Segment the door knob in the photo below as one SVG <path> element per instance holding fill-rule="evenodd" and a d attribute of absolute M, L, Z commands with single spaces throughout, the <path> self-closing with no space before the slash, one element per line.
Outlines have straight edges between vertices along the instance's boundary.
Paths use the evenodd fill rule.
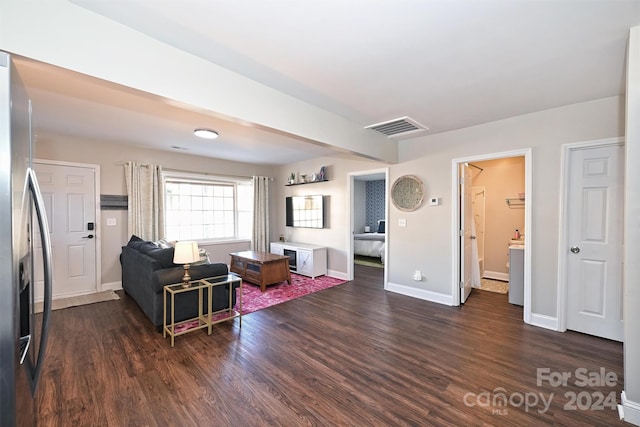
<path fill-rule="evenodd" d="M 572 246 L 570 249 L 571 252 L 575 254 L 579 253 L 580 252 L 580 248 L 576 246 Z"/>
<path fill-rule="evenodd" d="M 89 235 L 82 237 L 84 238 L 91 239 L 95 236 L 93 234 L 89 234 Z"/>
<path fill-rule="evenodd" d="M 471 235 L 470 238 L 471 240 L 475 240 L 476 238 L 476 236 L 475 235 Z"/>

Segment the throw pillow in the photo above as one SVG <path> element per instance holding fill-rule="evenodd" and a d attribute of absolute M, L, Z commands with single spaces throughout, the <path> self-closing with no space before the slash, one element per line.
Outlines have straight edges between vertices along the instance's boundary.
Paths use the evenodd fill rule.
<path fill-rule="evenodd" d="M 133 249 L 139 250 L 139 249 L 143 244 L 147 243 L 139 237 L 135 235 L 132 235 L 128 243 L 127 242 L 127 246 Z"/>
<path fill-rule="evenodd" d="M 127 246 L 131 246 L 132 243 L 140 242 L 144 241 L 141 238 L 135 235 L 132 235 L 127 244 Z"/>
<path fill-rule="evenodd" d="M 159 240 L 154 242 L 158 247 L 166 249 L 167 248 L 175 247 L 175 241 L 169 241 L 165 238 L 163 238 Z"/>
<path fill-rule="evenodd" d="M 211 264 L 209 254 L 205 249 L 201 248 L 199 248 L 199 253 L 200 259 L 196 262 L 190 265 L 196 265 Z"/>
<path fill-rule="evenodd" d="M 139 237 L 135 235 L 132 235 L 129 241 L 129 242 L 142 241 L 144 240 Z"/>
<path fill-rule="evenodd" d="M 174 248 L 169 248 L 163 249 L 158 247 L 152 242 L 144 242 L 138 249 L 140 252 L 145 254 L 155 259 L 158 263 L 157 268 L 165 268 L 174 267 L 175 265 L 173 262 Z"/>

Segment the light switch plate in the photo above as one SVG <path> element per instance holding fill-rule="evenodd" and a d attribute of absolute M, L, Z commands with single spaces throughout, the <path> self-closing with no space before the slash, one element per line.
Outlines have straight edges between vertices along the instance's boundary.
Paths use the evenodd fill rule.
<path fill-rule="evenodd" d="M 429 205 L 433 206 L 437 206 L 440 205 L 440 198 L 430 198 L 429 201 Z"/>
<path fill-rule="evenodd" d="M 406 224 L 406 219 L 402 218 L 398 220 L 398 223 L 399 227 L 406 227 L 407 223 Z"/>
<path fill-rule="evenodd" d="M 109 226 L 116 226 L 117 224 L 117 219 L 115 218 L 107 218 L 106 221 L 106 225 Z"/>

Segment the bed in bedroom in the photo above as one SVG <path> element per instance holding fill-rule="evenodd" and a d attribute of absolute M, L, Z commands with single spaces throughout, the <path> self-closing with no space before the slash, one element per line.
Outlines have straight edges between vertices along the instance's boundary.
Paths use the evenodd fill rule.
<path fill-rule="evenodd" d="M 364 256 L 380 258 L 384 264 L 385 241 L 386 241 L 384 230 L 384 221 L 380 221 L 379 223 L 377 232 L 371 233 L 354 234 L 354 254 Z"/>

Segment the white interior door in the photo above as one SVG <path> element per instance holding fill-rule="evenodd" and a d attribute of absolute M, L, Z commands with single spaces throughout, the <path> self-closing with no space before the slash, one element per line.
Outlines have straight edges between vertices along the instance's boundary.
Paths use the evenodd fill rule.
<path fill-rule="evenodd" d="M 461 164 L 460 167 L 461 203 L 460 222 L 463 227 L 460 234 L 461 262 L 460 261 L 461 270 L 460 274 L 461 288 L 461 293 L 460 297 L 461 303 L 464 303 L 470 294 L 472 286 L 472 252 L 471 248 L 472 238 L 472 229 L 471 224 L 473 220 L 472 209 L 472 179 L 471 172 L 468 166 Z"/>
<path fill-rule="evenodd" d="M 622 309 L 622 241 L 624 150 L 622 145 L 608 146 L 574 150 L 570 151 L 568 194 L 568 239 L 569 243 L 567 261 L 567 328 L 572 330 L 619 341 L 623 340 Z"/>
<path fill-rule="evenodd" d="M 92 293 L 97 291 L 96 268 L 96 220 L 95 173 L 93 168 L 40 163 L 35 163 L 34 167 L 39 183 L 45 205 L 51 236 L 53 260 L 53 298 L 59 298 Z M 42 278 L 36 277 L 36 298 L 39 302 L 43 297 L 40 283 Z M 35 262 L 39 264 L 43 261 L 36 250 Z"/>

